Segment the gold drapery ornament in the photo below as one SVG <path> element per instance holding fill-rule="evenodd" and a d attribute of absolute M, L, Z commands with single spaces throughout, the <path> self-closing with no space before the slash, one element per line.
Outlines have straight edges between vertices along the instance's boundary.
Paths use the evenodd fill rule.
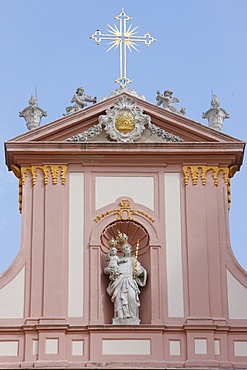
<path fill-rule="evenodd" d="M 17 166 L 13 164 L 11 165 L 11 169 L 15 175 L 18 179 L 19 180 L 18 187 L 19 191 L 18 195 L 19 209 L 20 214 L 22 214 L 22 188 L 21 173 L 21 169 Z"/>
<path fill-rule="evenodd" d="M 227 167 L 212 166 L 200 165 L 194 166 L 196 165 L 190 165 L 186 166 L 183 166 L 184 180 L 185 185 L 188 185 L 190 175 L 188 170 L 190 169 L 191 177 L 193 186 L 198 184 L 199 173 L 201 169 L 200 177 L 203 185 L 206 185 L 206 175 L 208 171 L 212 171 L 212 176 L 214 181 L 214 185 L 218 187 L 218 176 L 219 172 L 223 171 L 223 177 L 226 184 L 227 186 L 227 180 L 229 176 L 229 168 Z"/>
<path fill-rule="evenodd" d="M 43 166 L 36 165 L 38 166 L 33 166 L 21 167 L 21 177 L 22 185 L 24 185 L 27 177 L 27 171 L 29 171 L 32 175 L 32 185 L 35 185 L 36 183 L 37 174 L 37 170 L 41 170 L 43 172 L 44 178 L 44 184 L 47 185 L 48 183 L 49 176 L 51 175 L 52 179 L 52 182 L 54 185 L 58 183 L 57 182 L 59 171 L 60 169 L 60 173 L 61 183 L 64 185 L 66 181 L 67 165 L 41 165 Z"/>
<path fill-rule="evenodd" d="M 44 176 L 44 185 L 47 185 L 49 180 L 48 181 L 50 174 L 52 178 L 52 182 L 55 186 L 57 183 L 58 175 L 60 169 L 60 173 L 61 183 L 63 186 L 66 182 L 67 165 L 54 165 L 32 166 L 27 166 L 19 167 L 13 164 L 12 163 L 11 168 L 11 169 L 15 175 L 19 180 L 19 210 L 22 215 L 22 188 L 25 183 L 25 181 L 27 177 L 27 171 L 31 172 L 32 178 L 32 185 L 34 186 L 36 183 L 37 175 L 37 171 L 38 169 L 42 171 Z"/>
<path fill-rule="evenodd" d="M 235 173 L 238 169 L 238 167 L 239 166 L 235 165 L 228 167 L 210 166 L 202 165 L 188 165 L 182 167 L 184 175 L 184 184 L 188 186 L 190 175 L 191 177 L 192 182 L 193 186 L 198 184 L 199 174 L 201 179 L 202 185 L 206 186 L 206 175 L 208 171 L 212 171 L 212 177 L 214 181 L 214 185 L 218 187 L 218 178 L 219 172 L 222 172 L 224 181 L 227 187 L 228 207 L 228 212 L 230 209 L 231 197 L 230 182 L 230 178 L 234 176 Z"/>

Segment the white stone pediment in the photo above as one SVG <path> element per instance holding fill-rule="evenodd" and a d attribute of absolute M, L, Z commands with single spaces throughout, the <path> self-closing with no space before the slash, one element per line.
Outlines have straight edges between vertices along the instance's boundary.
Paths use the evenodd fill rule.
<path fill-rule="evenodd" d="M 83 132 L 73 136 L 66 140 L 73 141 L 86 142 L 90 140 L 95 141 L 106 141 L 104 140 L 126 143 L 132 143 L 136 141 L 145 141 L 153 135 L 155 142 L 157 137 L 164 141 L 181 142 L 183 139 L 168 132 L 151 123 L 151 117 L 148 115 L 143 113 L 143 109 L 139 108 L 136 104 L 134 100 L 124 94 L 115 104 L 113 107 L 107 109 L 104 115 L 100 115 L 98 119 L 99 123 L 96 125 Z"/>
<path fill-rule="evenodd" d="M 62 117 L 57 120 L 34 129 L 8 141 L 15 142 L 65 142 L 69 145 L 72 142 L 87 142 L 128 143 L 155 142 L 162 143 L 171 142 L 182 143 L 191 142 L 195 143 L 202 142 L 239 142 L 241 141 L 223 133 L 212 129 L 200 123 L 194 121 L 186 117 L 171 112 L 124 91 L 124 92 L 109 97 L 93 105 L 68 116 Z"/>

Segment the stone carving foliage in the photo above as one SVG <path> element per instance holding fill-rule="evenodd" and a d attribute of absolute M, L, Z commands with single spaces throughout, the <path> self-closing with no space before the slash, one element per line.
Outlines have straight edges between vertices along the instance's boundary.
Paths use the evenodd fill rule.
<path fill-rule="evenodd" d="M 95 136 L 99 136 L 103 128 L 102 127 L 101 123 L 95 125 L 82 133 L 78 134 L 75 135 L 70 138 L 67 139 L 67 141 L 80 142 L 87 142 L 87 140 Z"/>
<path fill-rule="evenodd" d="M 139 139 L 145 129 L 149 129 L 152 135 L 157 135 L 166 141 L 170 141 L 174 142 L 183 141 L 181 138 L 165 131 L 151 123 L 151 116 L 144 114 L 142 109 L 136 106 L 136 103 L 130 98 L 124 95 L 116 102 L 114 106 L 106 110 L 106 114 L 99 116 L 99 123 L 90 128 L 82 133 L 76 135 L 66 140 L 71 141 L 78 141 L 85 142 L 94 136 L 99 136 L 99 135 L 103 129 L 107 134 L 110 140 L 122 143 L 131 143 Z"/>
<path fill-rule="evenodd" d="M 151 133 L 151 134 L 156 135 L 159 137 L 160 137 L 166 141 L 178 142 L 182 142 L 184 140 L 178 136 L 172 134 L 166 131 L 151 123 L 150 122 L 148 127 Z"/>
<path fill-rule="evenodd" d="M 119 95 L 123 93 L 128 93 L 128 94 L 143 100 L 145 101 L 146 100 L 144 95 L 139 94 L 133 89 L 125 87 L 121 87 L 115 90 L 110 93 L 109 97 L 111 97 Z M 107 99 L 107 97 L 103 97 L 102 100 L 102 101 Z"/>

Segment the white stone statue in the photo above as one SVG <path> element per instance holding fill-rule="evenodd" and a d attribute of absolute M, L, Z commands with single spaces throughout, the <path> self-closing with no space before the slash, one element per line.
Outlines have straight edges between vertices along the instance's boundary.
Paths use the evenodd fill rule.
<path fill-rule="evenodd" d="M 147 273 L 140 263 L 137 259 L 138 255 L 136 251 L 136 256 L 132 256 L 132 247 L 128 242 L 128 236 L 118 231 L 118 235 L 117 240 L 111 239 L 110 244 L 110 249 L 106 258 L 109 262 L 108 266 L 104 269 L 104 273 L 108 275 L 110 281 L 107 288 L 107 292 L 111 298 L 111 300 L 114 304 L 114 317 L 111 322 L 116 325 L 136 325 L 140 324 L 139 313 L 140 300 L 139 299 L 140 291 L 139 286 L 146 286 Z M 122 257 L 118 257 L 116 254 L 117 251 L 116 246 L 118 242 L 121 245 Z"/>
<path fill-rule="evenodd" d="M 47 115 L 47 114 L 44 110 L 39 107 L 38 106 L 38 101 L 36 97 L 32 95 L 29 101 L 29 106 L 25 108 L 20 112 L 19 113 L 19 117 L 23 117 L 25 119 L 27 128 L 30 130 L 32 130 L 40 126 L 40 122 L 42 117 Z"/>
<path fill-rule="evenodd" d="M 207 118 L 209 123 L 209 127 L 219 131 L 221 131 L 223 124 L 224 120 L 231 117 L 230 116 L 223 108 L 220 108 L 220 102 L 217 96 L 215 95 L 214 94 L 211 103 L 211 108 L 207 111 L 202 113 L 202 118 Z"/>
<path fill-rule="evenodd" d="M 161 94 L 159 90 L 157 92 L 157 97 L 156 95 L 157 104 L 155 105 L 159 106 L 162 105 L 164 109 L 168 110 L 172 112 L 180 115 L 184 115 L 186 113 L 186 109 L 185 108 L 181 108 L 180 110 L 170 103 L 175 103 L 179 102 L 179 99 L 175 97 L 171 96 L 173 95 L 173 91 L 169 90 L 164 91 L 164 94 Z"/>
<path fill-rule="evenodd" d="M 84 88 L 82 87 L 78 87 L 75 94 L 74 95 L 71 100 L 71 103 L 76 103 L 72 106 L 70 106 L 66 107 L 66 113 L 63 115 L 65 116 L 76 112 L 86 107 L 88 102 L 96 103 L 97 102 L 97 98 L 96 97 L 92 98 L 91 96 L 84 94 Z"/>
<path fill-rule="evenodd" d="M 113 237 L 110 241 L 110 249 L 107 254 L 106 259 L 107 262 L 108 260 L 107 273 L 108 275 L 109 273 L 109 279 L 111 280 L 115 280 L 117 276 L 121 273 L 118 265 L 121 263 L 127 262 L 127 259 L 120 259 L 117 255 L 117 250 L 116 245 L 117 247 L 117 242 Z"/>

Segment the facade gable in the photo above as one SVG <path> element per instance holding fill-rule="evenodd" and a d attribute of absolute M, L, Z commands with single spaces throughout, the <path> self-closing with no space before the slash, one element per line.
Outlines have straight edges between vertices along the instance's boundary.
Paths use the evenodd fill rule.
<path fill-rule="evenodd" d="M 7 165 L 19 180 L 19 207 L 22 214 L 22 243 L 20 252 L 13 264 L 0 278 L 0 298 L 13 308 L 9 313 L 4 307 L 0 311 L 0 323 L 2 327 L 1 350 L 9 354 L 1 358 L 3 363 L 15 363 L 17 367 L 91 367 L 97 364 L 97 368 L 128 367 L 159 368 L 163 367 L 200 369 L 231 367 L 241 368 L 247 359 L 246 347 L 247 319 L 246 311 L 235 302 L 241 301 L 243 306 L 247 303 L 247 275 L 236 262 L 230 248 L 228 213 L 230 206 L 230 179 L 241 166 L 245 144 L 241 141 L 127 94 L 122 94 L 108 98 L 92 106 L 31 131 L 5 143 Z M 110 271 L 109 252 L 113 242 L 127 238 L 133 249 L 132 256 L 121 256 L 120 246 L 116 258 L 120 258 L 123 268 L 119 264 L 120 278 L 126 275 L 128 280 L 123 289 L 123 299 L 113 305 L 115 294 L 110 300 L 111 281 L 115 279 Z M 135 317 L 118 316 L 118 305 L 126 300 L 126 288 L 132 290 L 139 285 L 134 294 Z M 135 271 L 140 271 L 140 277 L 134 278 Z"/>
<path fill-rule="evenodd" d="M 125 92 L 103 100 L 74 114 L 63 117 L 57 120 L 18 136 L 9 141 L 63 141 L 71 137 L 84 132 L 99 124 L 100 117 L 107 115 L 107 111 L 112 110 L 118 106 L 118 110 L 124 109 L 128 110 L 132 109 L 136 119 L 141 110 L 142 115 L 150 117 L 150 123 L 165 131 L 175 136 L 181 137 L 183 141 L 190 142 L 229 142 L 227 141 L 239 142 L 239 140 L 221 132 L 219 132 L 204 125 L 177 114 L 164 109 Z M 147 126 L 148 121 L 143 124 Z"/>
<path fill-rule="evenodd" d="M 218 155 L 229 154 L 227 161 L 220 158 L 218 164 L 223 163 L 227 166 L 235 165 L 239 168 L 242 162 L 242 156 L 244 145 L 242 141 L 217 131 L 177 114 L 171 112 L 147 102 L 137 97 L 126 93 L 122 93 L 104 100 L 78 112 L 61 118 L 55 121 L 23 134 L 6 142 L 6 161 L 9 168 L 13 165 L 20 166 L 30 162 L 30 156 L 37 164 L 48 158 L 52 162 L 57 162 L 60 155 L 63 159 L 59 162 L 64 162 L 64 153 L 77 155 L 89 152 L 93 155 L 101 153 L 113 153 L 121 155 L 123 150 L 127 155 L 143 154 L 164 153 L 169 154 L 169 158 L 175 155 L 183 161 L 184 153 L 188 156 L 194 155 L 193 162 L 198 163 L 198 161 L 211 164 L 212 152 Z M 42 147 L 42 159 L 39 151 Z M 131 127 L 126 127 L 126 123 Z"/>

